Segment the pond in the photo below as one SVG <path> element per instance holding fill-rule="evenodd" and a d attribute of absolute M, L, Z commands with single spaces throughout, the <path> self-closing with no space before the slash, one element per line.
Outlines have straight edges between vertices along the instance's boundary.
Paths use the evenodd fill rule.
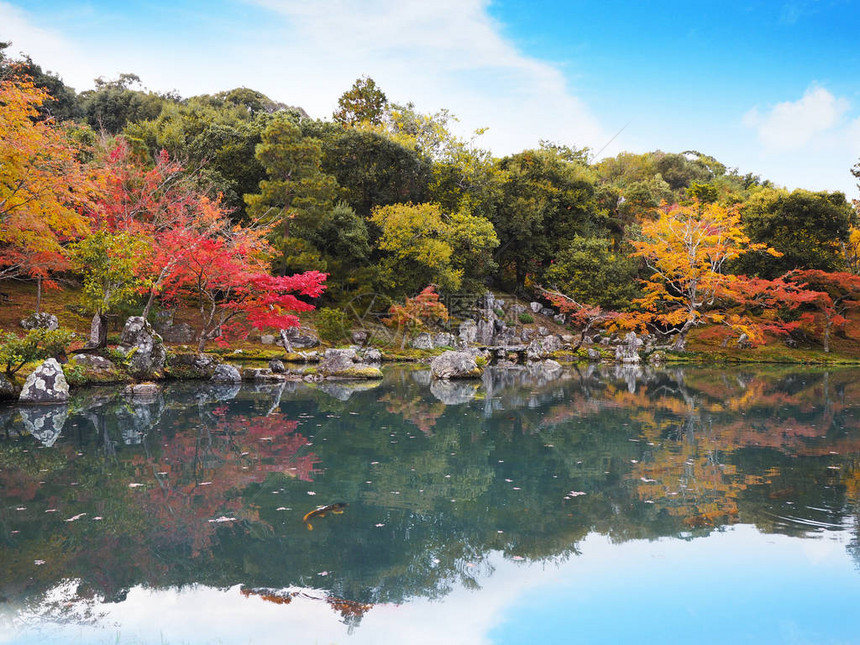
<path fill-rule="evenodd" d="M 526 369 L 489 370 L 482 382 L 432 383 L 426 370 L 390 368 L 380 384 L 336 382 L 230 386 L 170 383 L 151 399 L 129 399 L 112 387 L 77 391 L 68 407 L 0 407 L 0 643 L 574 643 L 846 643 L 860 640 L 860 540 L 860 371 L 805 368 L 592 368 L 567 368 L 560 377 Z"/>

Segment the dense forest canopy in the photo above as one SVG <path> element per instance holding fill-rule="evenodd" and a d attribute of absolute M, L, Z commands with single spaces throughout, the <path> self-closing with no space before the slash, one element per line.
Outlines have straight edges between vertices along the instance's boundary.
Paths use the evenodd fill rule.
<path fill-rule="evenodd" d="M 413 105 L 392 103 L 372 78 L 362 77 L 343 93 L 331 118 L 317 118 L 247 87 L 187 98 L 147 91 L 134 73 L 96 81 L 94 89 L 78 93 L 29 58 L 11 59 L 0 45 L 0 277 L 47 280 L 69 272 L 87 280 L 83 265 L 94 266 L 94 252 L 115 275 L 88 303 L 94 314 L 124 304 L 189 296 L 176 264 L 199 258 L 206 240 L 219 293 L 233 288 L 214 261 L 230 248 L 241 276 L 326 275 L 322 304 L 339 308 L 362 294 L 377 293 L 396 303 L 432 284 L 445 294 L 480 293 L 489 286 L 533 297 L 546 288 L 565 295 L 578 306 L 613 310 L 612 325 L 663 331 L 682 331 L 702 322 L 723 324 L 755 341 L 762 332 L 813 334 L 823 315 L 841 325 L 860 292 L 843 293 L 837 313 L 824 277 L 803 272 L 818 271 L 844 287 L 860 269 L 857 206 L 839 192 L 789 191 L 751 173 L 744 174 L 699 151 L 630 153 L 599 159 L 573 142 L 539 141 L 535 148 L 498 158 L 480 146 L 480 132 L 466 140 L 451 132 L 455 117 L 445 110 L 426 115 Z M 129 246 L 123 236 L 135 237 L 135 253 L 123 255 L 110 249 Z M 318 293 L 319 276 L 295 287 Z"/>

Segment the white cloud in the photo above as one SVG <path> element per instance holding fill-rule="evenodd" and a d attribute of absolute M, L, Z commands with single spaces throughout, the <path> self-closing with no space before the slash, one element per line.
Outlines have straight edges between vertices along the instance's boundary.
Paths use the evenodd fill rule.
<path fill-rule="evenodd" d="M 312 107 L 316 114 L 331 114 L 338 96 L 361 74 L 370 74 L 394 101 L 414 100 L 419 109 L 430 111 L 446 106 L 461 118 L 465 132 L 487 125 L 490 129 L 485 138 L 497 154 L 537 145 L 538 138 L 550 138 L 577 145 L 602 145 L 607 137 L 585 104 L 569 91 L 565 77 L 558 68 L 523 54 L 501 35 L 500 26 L 487 14 L 487 0 L 441 0 L 429 3 L 423 0 L 331 0 L 310 3 L 298 0 L 249 0 L 280 15 L 292 29 L 293 41 L 281 46 L 281 54 L 304 52 L 311 54 L 302 60 L 301 70 L 291 70 L 303 76 L 305 86 L 324 85 L 324 93 Z"/>
<path fill-rule="evenodd" d="M 779 103 L 763 115 L 756 107 L 743 116 L 743 124 L 755 129 L 761 143 L 767 148 L 773 150 L 797 150 L 808 145 L 839 126 L 850 105 L 848 99 L 838 98 L 822 87 L 810 86 L 799 100 Z"/>
<path fill-rule="evenodd" d="M 90 76 L 94 68 L 71 41 L 55 30 L 37 26 L 29 15 L 13 5 L 0 1 L 0 40 L 12 42 L 11 46 L 7 51 L 7 56 L 16 57 L 21 53 L 28 55 L 44 69 L 54 71 L 70 85 L 78 88 L 90 82 L 97 74 Z"/>
<path fill-rule="evenodd" d="M 273 98 L 305 108 L 313 117 L 330 117 L 338 98 L 360 75 L 372 76 L 393 102 L 413 101 L 419 110 L 429 112 L 448 107 L 460 120 L 460 133 L 465 136 L 481 126 L 490 128 L 481 143 L 500 155 L 535 146 L 541 137 L 576 146 L 601 147 L 609 138 L 587 106 L 571 90 L 560 68 L 521 53 L 502 33 L 502 29 L 487 12 L 488 0 L 317 0 L 237 0 L 239 18 L 229 21 L 216 15 L 190 16 L 182 38 L 159 31 L 158 20 L 133 25 L 116 23 L 122 16 L 110 14 L 112 32 L 99 33 L 99 22 L 69 15 L 50 24 L 0 0 L 0 37 L 14 40 L 15 49 L 25 51 L 44 67 L 53 69 L 79 91 L 90 86 L 95 76 L 115 77 L 121 72 L 136 72 L 150 89 L 165 91 L 176 89 L 184 96 L 245 86 L 261 90 Z M 167 14 L 161 16 L 161 25 L 171 23 Z"/>

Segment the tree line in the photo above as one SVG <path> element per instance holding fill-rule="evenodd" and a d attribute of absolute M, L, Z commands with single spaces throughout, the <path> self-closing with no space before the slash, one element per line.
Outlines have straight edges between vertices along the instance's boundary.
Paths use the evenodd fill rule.
<path fill-rule="evenodd" d="M 466 139 L 452 133 L 455 117 L 446 110 L 425 115 L 411 103 L 394 104 L 370 77 L 359 78 L 341 97 L 331 118 L 311 118 L 305 111 L 246 88 L 187 98 L 147 91 L 133 73 L 96 81 L 95 89 L 77 93 L 28 58 L 11 59 L 0 52 L 0 278 L 25 277 L 48 283 L 61 272 L 74 272 L 82 281 L 89 309 L 98 314 L 133 301 L 147 312 L 154 302 L 194 301 L 201 314 L 200 348 L 239 320 L 262 326 L 288 324 L 290 312 L 305 310 L 310 296 L 335 309 L 366 293 L 385 294 L 392 305 L 432 284 L 442 293 L 481 293 L 488 285 L 525 295 L 544 294 L 578 321 L 674 334 L 680 349 L 689 329 L 704 322 L 726 325 L 741 342 L 759 342 L 767 333 L 817 336 L 824 344 L 843 327 L 860 294 L 857 208 L 840 192 L 787 191 L 754 174 L 743 174 L 698 151 L 626 153 L 596 161 L 589 149 L 543 140 L 534 148 L 498 158 L 479 144 L 481 131 Z"/>

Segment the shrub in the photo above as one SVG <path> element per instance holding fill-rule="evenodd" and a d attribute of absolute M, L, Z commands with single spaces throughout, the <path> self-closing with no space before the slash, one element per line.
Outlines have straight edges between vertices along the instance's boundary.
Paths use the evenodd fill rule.
<path fill-rule="evenodd" d="M 530 314 L 526 312 L 522 312 L 524 313 L 519 314 L 519 319 L 520 323 L 525 324 L 530 324 L 534 322 L 534 317 Z"/>
<path fill-rule="evenodd" d="M 0 333 L 0 365 L 4 365 L 5 373 L 11 376 L 23 367 L 26 363 L 44 359 L 65 353 L 66 349 L 75 337 L 74 332 L 63 330 L 32 329 L 24 337 L 18 337 L 15 333 L 5 332 Z"/>
<path fill-rule="evenodd" d="M 316 318 L 316 326 L 318 334 L 321 340 L 330 343 L 336 343 L 346 338 L 346 318 L 344 312 L 339 309 L 325 307 L 318 310 Z"/>

